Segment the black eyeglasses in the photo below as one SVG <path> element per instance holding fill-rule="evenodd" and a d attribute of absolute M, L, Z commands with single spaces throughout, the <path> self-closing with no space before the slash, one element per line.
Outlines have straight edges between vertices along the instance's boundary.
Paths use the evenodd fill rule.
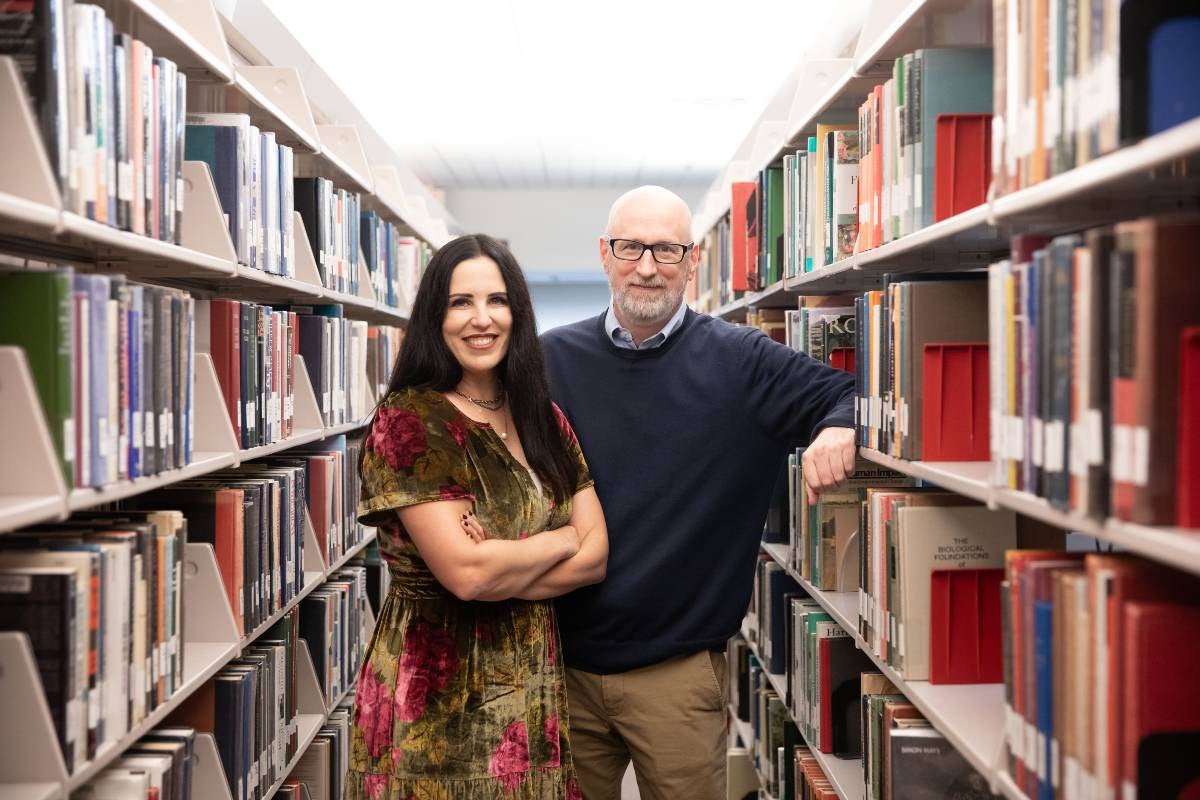
<path fill-rule="evenodd" d="M 650 245 L 634 240 L 609 238 L 607 240 L 614 256 L 619 259 L 629 261 L 636 261 L 640 259 L 645 251 L 649 249 L 655 261 L 662 264 L 677 264 L 681 262 L 695 243 L 682 244 L 676 243 L 658 243 Z"/>

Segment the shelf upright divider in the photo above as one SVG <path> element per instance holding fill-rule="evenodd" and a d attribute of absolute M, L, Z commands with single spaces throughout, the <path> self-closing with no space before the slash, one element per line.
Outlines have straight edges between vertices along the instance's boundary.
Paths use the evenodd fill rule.
<path fill-rule="evenodd" d="M 0 220 L 26 225 L 33 225 L 48 231 L 57 231 L 61 225 L 62 200 L 57 180 L 52 167 L 18 69 L 12 56 L 0 56 L 0 108 L 6 109 L 4 124 L 0 126 Z"/>
<path fill-rule="evenodd" d="M 17 346 L 0 347 L 0 406 L 6 410 L 0 417 L 0 441 L 4 441 L 6 457 L 0 459 L 0 531 L 14 529 L 51 515 L 66 514 L 67 486 L 24 351 Z"/>
<path fill-rule="evenodd" d="M 180 242 L 183 247 L 210 255 L 228 262 L 231 276 L 237 271 L 237 254 L 233 245 L 211 172 L 208 164 L 201 161 L 183 161 L 184 207 L 180 231 Z"/>
<path fill-rule="evenodd" d="M 50 784 L 65 785 L 68 775 L 58 740 L 45 698 L 43 687 L 28 637 L 22 632 L 0 632 L 0 704 L 8 724 L 0 725 L 0 789 L 6 784 Z"/>

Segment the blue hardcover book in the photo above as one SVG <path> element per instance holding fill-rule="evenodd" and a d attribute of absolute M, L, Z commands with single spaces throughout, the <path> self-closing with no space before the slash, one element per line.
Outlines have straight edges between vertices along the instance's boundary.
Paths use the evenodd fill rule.
<path fill-rule="evenodd" d="M 1054 768 L 1052 741 L 1054 736 L 1053 701 L 1053 601 L 1037 600 L 1034 607 L 1035 627 L 1034 635 L 1035 663 L 1037 745 L 1040 750 L 1038 777 L 1038 800 L 1054 800 L 1055 791 L 1052 779 Z"/>
<path fill-rule="evenodd" d="M 108 318 L 109 280 L 105 275 L 75 275 L 76 290 L 86 295 L 88 302 L 88 317 L 87 323 L 89 344 L 88 351 L 84 356 L 88 363 L 88 380 L 86 389 L 89 401 L 89 432 L 85 450 L 90 466 L 90 486 L 97 487 L 104 485 L 108 471 L 107 441 L 110 435 L 108 413 L 109 402 L 108 387 Z"/>
<path fill-rule="evenodd" d="M 1028 267 L 1023 284 L 1026 321 L 1024 341 L 1026 370 L 1023 384 L 1022 403 L 1023 415 L 1026 422 L 1024 431 L 1025 443 L 1025 456 L 1023 464 L 1024 477 L 1023 490 L 1036 494 L 1037 482 L 1037 466 L 1033 457 L 1035 450 L 1035 428 L 1041 427 L 1034 424 L 1036 416 L 1039 380 L 1039 318 L 1040 308 L 1039 287 L 1044 251 L 1037 251 Z"/>
<path fill-rule="evenodd" d="M 142 454 L 144 426 L 142 420 L 142 327 L 143 288 L 133 284 L 129 288 L 130 298 L 129 309 L 127 313 L 129 368 L 128 410 L 127 410 L 129 437 L 128 464 L 128 475 L 131 480 L 142 476 Z"/>
<path fill-rule="evenodd" d="M 242 205 L 244 198 L 246 132 L 240 125 L 217 125 L 188 123 L 185 139 L 185 159 L 195 161 L 203 161 L 209 166 L 219 199 L 228 224 L 232 241 L 240 263 L 248 265 L 250 261 L 247 232 L 242 229 L 246 219 L 246 212 Z"/>
<path fill-rule="evenodd" d="M 385 289 L 386 301 L 389 307 L 397 307 L 396 289 L 397 285 L 396 264 L 396 232 L 393 226 L 389 223 L 385 240 Z"/>
<path fill-rule="evenodd" d="M 247 800 L 245 775 L 243 765 L 248 763 L 242 741 L 247 738 L 245 730 L 245 718 L 253 716 L 248 712 L 252 705 L 244 707 L 243 683 L 246 679 L 244 674 L 227 671 L 217 675 L 213 680 L 214 692 L 213 701 L 214 735 L 221 761 L 233 800 Z"/>
<path fill-rule="evenodd" d="M 771 643 L 768 665 L 770 672 L 777 675 L 786 674 L 788 665 L 785 644 L 787 612 L 786 594 L 793 592 L 800 592 L 800 586 L 786 572 L 781 569 L 767 572 L 767 600 L 769 607 L 770 626 L 768 632 Z"/>
<path fill-rule="evenodd" d="M 1150 38 L 1147 89 L 1147 100 L 1149 107 L 1149 135 L 1156 134 L 1200 116 L 1200 83 L 1194 79 L 1200 71 L 1200 49 L 1196 46 L 1200 39 L 1200 16 L 1193 15 L 1176 18 L 1159 25 Z"/>
<path fill-rule="evenodd" d="M 979 114 L 992 112 L 993 55 L 991 48 L 936 48 L 917 50 L 913 57 L 918 61 L 919 124 L 920 138 L 915 156 L 920 162 L 914 166 L 913 202 L 920 205 L 915 210 L 915 223 L 918 228 L 932 224 L 934 217 L 934 199 L 936 152 L 936 121 L 939 114 Z"/>

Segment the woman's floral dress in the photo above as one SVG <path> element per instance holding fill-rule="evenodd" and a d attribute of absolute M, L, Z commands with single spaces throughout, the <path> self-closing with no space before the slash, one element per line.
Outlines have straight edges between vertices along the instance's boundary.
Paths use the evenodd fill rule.
<path fill-rule="evenodd" d="M 528 470 L 513 457 L 492 427 L 468 419 L 438 391 L 410 389 L 390 395 L 378 410 L 365 444 L 360 521 L 378 527 L 379 544 L 392 574 L 392 587 L 382 609 L 356 689 L 346 800 L 470 800 L 500 798 L 581 800 L 570 752 L 563 664 L 558 656 L 558 630 L 551 601 L 464 602 L 438 584 L 399 522 L 396 509 L 425 502 L 460 498 L 473 499 L 476 516 L 490 538 L 516 540 L 567 524 L 571 504 L 555 505 L 548 491 L 538 491 Z M 559 412 L 564 444 L 580 461 L 579 490 L 592 484 L 573 432 Z M 466 535 L 462 530 L 448 530 L 447 535 Z"/>

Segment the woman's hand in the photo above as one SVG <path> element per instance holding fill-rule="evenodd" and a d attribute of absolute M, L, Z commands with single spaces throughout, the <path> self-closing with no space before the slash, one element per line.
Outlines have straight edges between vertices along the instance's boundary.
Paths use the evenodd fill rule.
<path fill-rule="evenodd" d="M 488 536 L 486 531 L 479 522 L 472 509 L 469 509 L 460 515 L 461 522 L 464 529 L 468 536 L 476 543 L 480 543 L 486 540 Z"/>

